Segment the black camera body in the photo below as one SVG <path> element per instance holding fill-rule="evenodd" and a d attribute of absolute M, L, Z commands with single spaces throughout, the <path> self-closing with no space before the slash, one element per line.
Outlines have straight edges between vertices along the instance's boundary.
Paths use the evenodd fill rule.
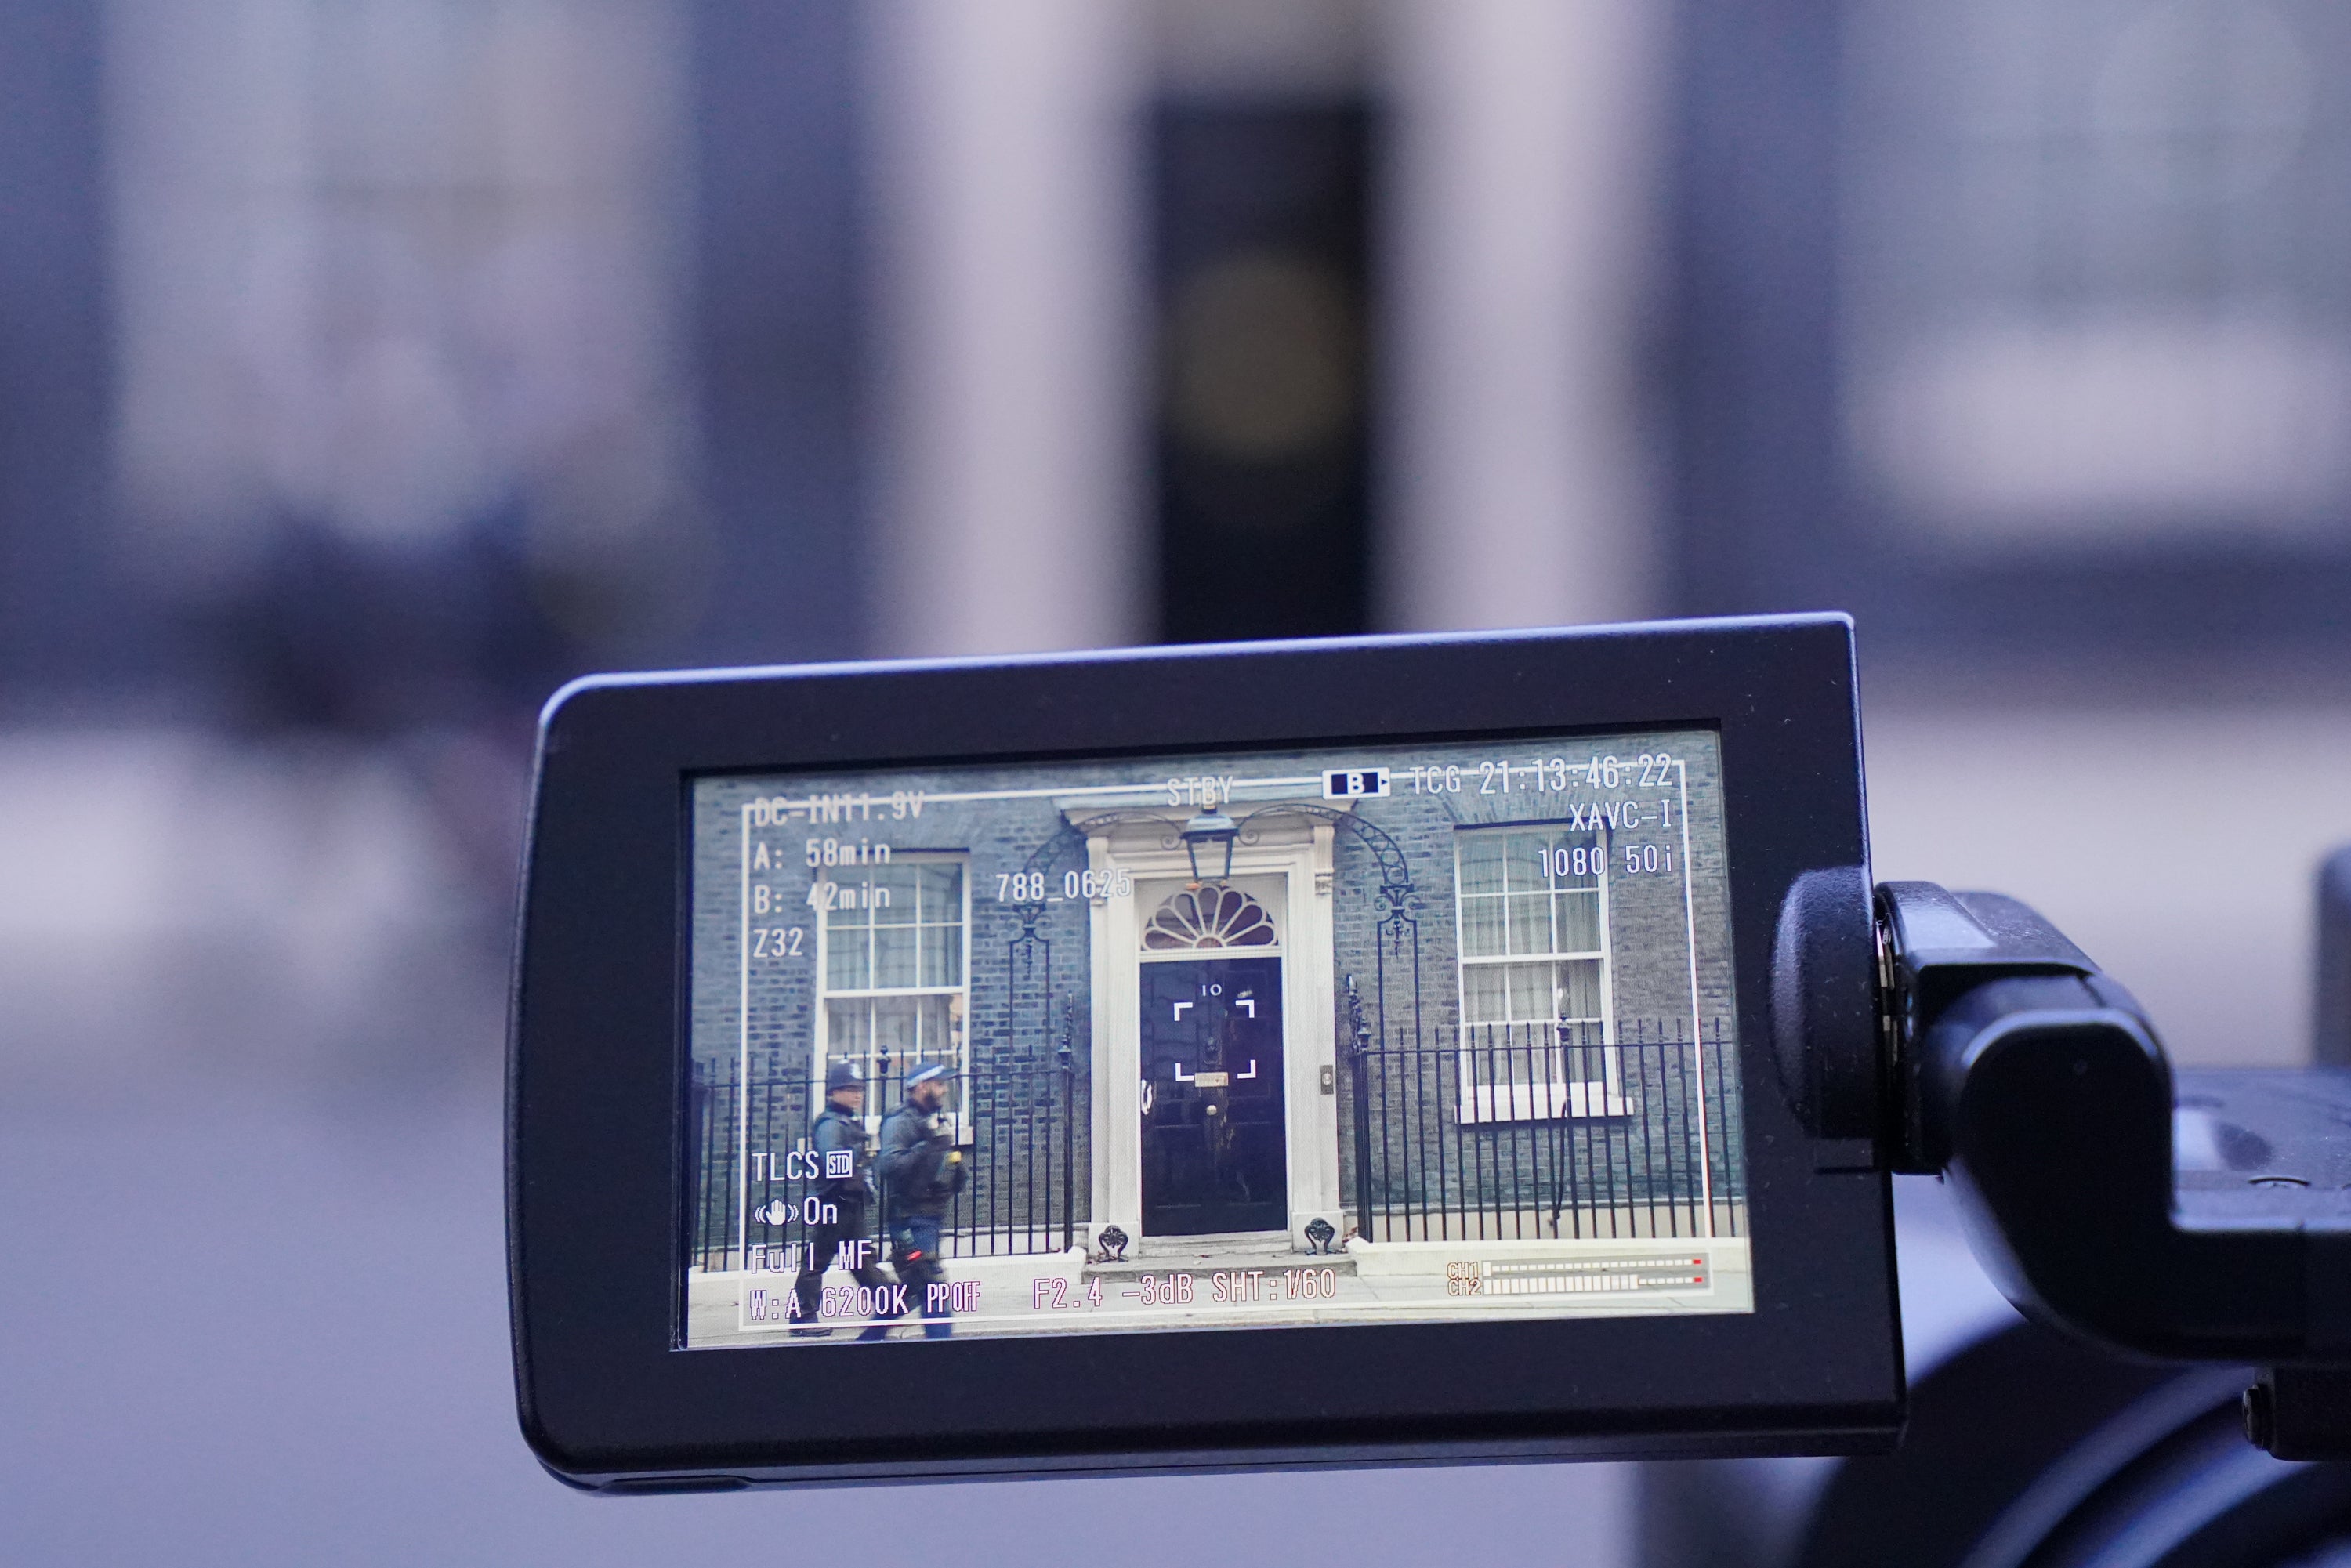
<path fill-rule="evenodd" d="M 2174 1182 L 2173 1077 L 2137 1004 L 2022 904 L 1870 878 L 1852 624 L 1829 616 L 589 679 L 559 693 L 543 719 L 515 992 L 508 1103 L 510 1282 L 522 1428 L 558 1477 L 604 1490 L 1295 1465 L 1885 1450 L 1905 1419 L 1889 1180 L 1896 1169 L 1952 1173 L 2006 1290 L 2029 1311 L 2126 1352 L 2257 1364 L 2251 1429 L 2279 1453 L 2333 1452 L 2346 1429 L 2334 1365 L 2351 1319 L 2334 1125 L 2312 1079 L 2199 1074 L 2189 1109 L 2262 1138 L 2278 1181 Z"/>
<path fill-rule="evenodd" d="M 1801 885 L 1809 1017 L 1873 1071 L 1872 935 L 1851 624 L 1826 617 L 587 680 L 559 693 L 544 718 L 517 969 L 509 1092 L 511 1281 L 522 1426 L 549 1469 L 582 1485 L 627 1489 L 971 1474 L 1884 1447 L 1903 1413 L 1886 1169 L 1852 1113 L 1806 1118 L 1851 1087 L 1792 1082 L 1771 1039 L 1780 916 Z M 930 1164 L 904 1155 L 912 1070 L 944 1065 L 953 1146 Z M 845 1060 L 867 1079 L 854 1119 L 877 1152 L 841 1159 L 823 1075 Z"/>

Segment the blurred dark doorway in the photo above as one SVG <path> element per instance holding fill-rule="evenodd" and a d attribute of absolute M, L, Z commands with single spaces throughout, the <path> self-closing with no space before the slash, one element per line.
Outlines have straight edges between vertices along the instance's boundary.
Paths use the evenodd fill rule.
<path fill-rule="evenodd" d="M 1176 101 L 1156 107 L 1149 141 L 1157 365 L 1154 419 L 1159 639 L 1180 642 L 1360 632 L 1368 625 L 1368 208 L 1374 124 L 1361 103 L 1301 105 Z"/>

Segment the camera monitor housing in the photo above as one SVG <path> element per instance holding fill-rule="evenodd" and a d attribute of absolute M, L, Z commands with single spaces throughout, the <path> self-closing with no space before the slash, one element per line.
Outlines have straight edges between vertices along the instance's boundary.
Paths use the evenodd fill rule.
<path fill-rule="evenodd" d="M 1902 1406 L 1886 1174 L 1807 1090 L 1804 1009 L 1833 1036 L 1838 984 L 1867 1012 L 1872 941 L 1851 623 L 1820 617 L 587 679 L 560 692 L 544 716 L 515 998 L 509 1093 L 510 1281 L 522 1427 L 546 1465 L 578 1484 L 627 1489 L 1019 1472 L 1867 1448 L 1890 1442 Z"/>

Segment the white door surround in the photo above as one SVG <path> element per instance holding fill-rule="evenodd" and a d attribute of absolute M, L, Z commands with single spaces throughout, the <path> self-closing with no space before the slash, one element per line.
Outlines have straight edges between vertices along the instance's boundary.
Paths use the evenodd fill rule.
<path fill-rule="evenodd" d="M 1255 825 L 1233 849 L 1230 882 L 1265 905 L 1274 920 L 1280 946 L 1176 951 L 1162 956 L 1173 958 L 1281 956 L 1283 979 L 1285 1141 L 1288 1158 L 1289 1231 L 1293 1248 L 1305 1249 L 1304 1228 L 1318 1217 L 1343 1234 L 1338 1162 L 1334 952 L 1332 899 L 1333 826 L 1327 819 L 1280 815 Z M 1133 882 L 1132 897 L 1092 899 L 1090 932 L 1092 1005 L 1092 1184 L 1089 1236 L 1113 1223 L 1131 1238 L 1142 1237 L 1140 984 L 1143 927 L 1168 894 L 1192 883 L 1192 867 L 1178 832 L 1192 812 L 1175 807 L 1157 819 L 1127 815 L 1088 833 L 1088 865 L 1097 872 L 1125 871 Z M 1060 802 L 1073 825 L 1102 813 L 1097 801 Z M 1274 800 L 1234 801 L 1226 810 L 1241 819 Z"/>

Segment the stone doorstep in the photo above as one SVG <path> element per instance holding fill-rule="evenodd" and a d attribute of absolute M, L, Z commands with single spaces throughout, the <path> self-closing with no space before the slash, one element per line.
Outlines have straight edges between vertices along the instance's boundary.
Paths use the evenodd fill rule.
<path fill-rule="evenodd" d="M 1083 1274 L 1113 1279 L 1174 1271 L 1199 1273 L 1243 1270 L 1283 1272 L 1329 1269 L 1347 1277 L 1356 1273 L 1354 1260 L 1345 1254 L 1311 1254 L 1295 1250 L 1286 1231 L 1146 1238 L 1131 1248 L 1123 1260 L 1086 1264 Z"/>

